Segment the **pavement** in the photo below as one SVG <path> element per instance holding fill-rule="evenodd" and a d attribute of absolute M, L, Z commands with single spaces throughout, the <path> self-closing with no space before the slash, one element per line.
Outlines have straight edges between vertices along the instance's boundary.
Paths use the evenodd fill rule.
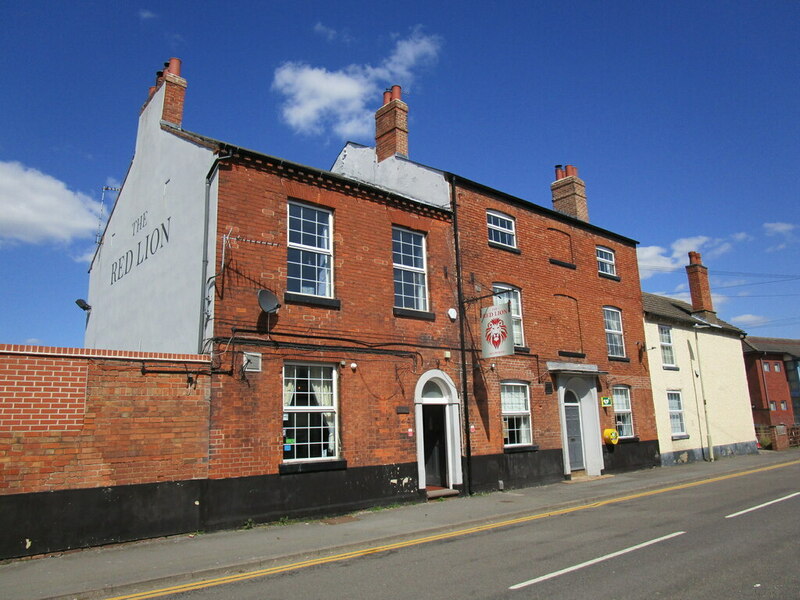
<path fill-rule="evenodd" d="M 8 561 L 0 565 L 0 598 L 7 600 L 55 600 L 105 598 L 127 595 L 203 580 L 390 544 L 623 497 L 783 464 L 800 461 L 800 447 L 781 452 L 761 451 L 756 455 L 728 457 L 715 461 L 656 468 L 528 488 L 458 497 L 358 512 L 332 518 L 257 526 L 250 529 L 181 535 Z"/>

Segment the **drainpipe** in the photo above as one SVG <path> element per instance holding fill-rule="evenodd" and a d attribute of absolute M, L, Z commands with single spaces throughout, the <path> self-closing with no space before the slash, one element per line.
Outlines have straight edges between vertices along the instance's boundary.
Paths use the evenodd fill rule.
<path fill-rule="evenodd" d="M 200 312 L 198 338 L 198 354 L 202 354 L 206 322 L 207 300 L 209 250 L 208 249 L 209 237 L 211 182 L 221 161 L 233 157 L 232 152 L 224 156 L 218 155 L 214 160 L 207 174 L 205 181 L 204 215 L 202 272 L 200 302 Z"/>
<path fill-rule="evenodd" d="M 459 324 L 459 346 L 461 366 L 461 379 L 466 455 L 465 467 L 466 475 L 466 487 L 468 495 L 472 495 L 471 450 L 471 438 L 468 395 L 467 391 L 468 381 L 467 368 L 465 319 L 466 311 L 466 305 L 464 299 L 462 280 L 462 269 L 459 237 L 456 186 L 456 177 L 452 174 L 447 174 L 450 185 L 453 220 L 454 243 L 456 266 L 456 278 L 458 302 Z"/>
<path fill-rule="evenodd" d="M 698 329 L 710 327 L 708 326 L 700 326 L 695 323 L 694 328 L 696 349 L 697 351 L 697 363 L 698 377 L 700 380 L 701 392 L 703 403 L 706 428 L 706 432 L 709 460 L 711 463 L 715 460 L 713 448 L 712 438 L 710 430 L 710 423 L 708 413 L 707 401 L 704 386 L 700 356 Z"/>

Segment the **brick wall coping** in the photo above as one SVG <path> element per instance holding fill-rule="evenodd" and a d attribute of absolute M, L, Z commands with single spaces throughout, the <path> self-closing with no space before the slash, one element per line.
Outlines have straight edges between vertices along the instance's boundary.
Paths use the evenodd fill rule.
<path fill-rule="evenodd" d="M 210 355 L 167 353 L 115 350 L 54 347 L 29 345 L 7 344 L 0 344 L 0 354 L 12 354 L 80 358 L 103 358 L 108 359 L 162 361 L 173 362 L 187 362 L 210 363 L 211 359 Z"/>

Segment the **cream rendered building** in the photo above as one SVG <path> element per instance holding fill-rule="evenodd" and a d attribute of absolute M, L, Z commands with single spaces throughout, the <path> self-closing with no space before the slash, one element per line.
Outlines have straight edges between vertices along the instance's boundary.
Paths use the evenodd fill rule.
<path fill-rule="evenodd" d="M 662 466 L 701 460 L 713 460 L 722 456 L 757 453 L 757 446 L 741 345 L 742 331 L 716 317 L 711 300 L 707 270 L 700 261 L 700 254 L 692 251 L 687 269 L 692 297 L 692 304 L 662 296 L 644 293 L 645 331 Z"/>

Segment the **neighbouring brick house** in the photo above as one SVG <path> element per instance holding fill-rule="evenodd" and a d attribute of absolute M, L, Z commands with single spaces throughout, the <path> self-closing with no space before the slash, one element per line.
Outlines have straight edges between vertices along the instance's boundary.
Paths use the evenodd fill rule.
<path fill-rule="evenodd" d="M 348 143 L 330 172 L 308 167 L 183 130 L 182 119 L 186 83 L 174 58 L 159 75 L 141 112 L 135 155 L 90 269 L 86 346 L 133 352 L 177 352 L 207 361 L 198 372 L 171 375 L 203 390 L 207 410 L 202 467 L 179 474 L 147 468 L 134 477 L 110 477 L 71 484 L 43 480 L 25 493 L 61 495 L 78 490 L 91 500 L 110 490 L 153 512 L 178 510 L 168 491 L 176 486 L 197 491 L 188 522 L 196 529 L 212 529 L 299 515 L 327 513 L 428 496 L 538 484 L 584 473 L 593 474 L 656 465 L 658 448 L 644 341 L 635 241 L 588 223 L 584 184 L 574 167 L 557 168 L 552 210 L 408 160 L 407 108 L 395 86 L 376 114 L 376 150 Z M 480 310 L 496 303 L 508 307 L 513 354 L 482 359 Z M 157 528 L 141 510 L 102 541 L 142 538 Z M 154 374 L 149 367 L 125 384 L 126 393 L 147 395 Z M 112 439 L 112 421 L 93 421 L 91 436 Z M 120 460 L 137 464 L 139 445 L 122 442 Z M 145 413 L 133 411 L 129 426 L 147 437 Z M 78 529 L 71 545 L 98 543 L 92 531 Z M 62 518 L 86 508 L 72 499 Z M 187 448 L 186 464 L 195 464 L 197 447 Z M 604 443 L 611 430 L 620 433 L 621 443 Z M 154 402 L 160 412 L 183 408 Z M 179 520 L 174 532 L 189 530 Z"/>
<path fill-rule="evenodd" d="M 686 266 L 692 304 L 672 298 L 644 293 L 645 329 L 659 438 L 661 464 L 666 465 L 711 459 L 729 455 L 757 453 L 757 446 L 743 361 L 741 357 L 741 342 L 744 332 L 717 317 L 713 307 L 707 267 L 703 266 L 700 253 L 689 252 L 690 264 Z"/>
<path fill-rule="evenodd" d="M 742 343 L 753 417 L 763 444 L 770 444 L 773 449 L 784 449 L 791 443 L 796 443 L 800 421 L 800 340 L 792 339 L 770 338 L 747 336 Z"/>

